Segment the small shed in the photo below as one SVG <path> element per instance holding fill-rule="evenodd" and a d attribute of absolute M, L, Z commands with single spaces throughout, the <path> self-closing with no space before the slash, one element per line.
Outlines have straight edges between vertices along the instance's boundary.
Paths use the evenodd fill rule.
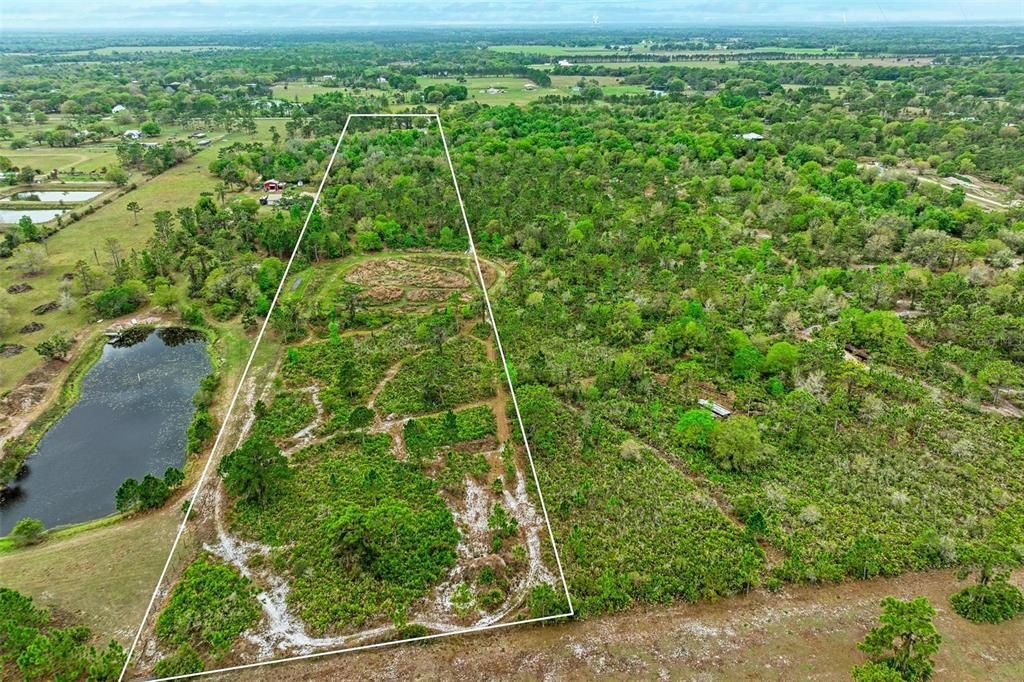
<path fill-rule="evenodd" d="M 138 140 L 143 136 L 140 130 L 131 129 L 133 130 L 127 130 L 123 133 L 123 137 L 126 139 Z"/>
<path fill-rule="evenodd" d="M 263 186 L 263 190 L 268 192 L 273 191 L 278 191 L 284 189 L 285 183 L 281 181 L 275 179 L 272 179 L 264 181 Z"/>
<path fill-rule="evenodd" d="M 710 410 L 717 418 L 726 418 L 731 415 L 731 411 L 725 407 L 713 401 L 700 398 L 702 399 L 698 399 L 698 404 Z"/>
<path fill-rule="evenodd" d="M 126 108 L 123 104 L 118 104 L 113 107 L 112 106 L 111 112 L 112 114 L 116 114 L 127 109 Z"/>

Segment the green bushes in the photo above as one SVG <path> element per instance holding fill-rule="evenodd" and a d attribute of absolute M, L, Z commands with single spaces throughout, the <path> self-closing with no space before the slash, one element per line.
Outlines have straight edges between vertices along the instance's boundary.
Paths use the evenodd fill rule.
<path fill-rule="evenodd" d="M 20 548 L 40 543 L 45 539 L 45 527 L 42 521 L 34 518 L 26 517 L 17 522 L 10 532 L 10 536 L 13 540 L 15 546 Z"/>
<path fill-rule="evenodd" d="M 404 364 L 396 376 L 385 387 L 378 397 L 376 404 L 379 410 L 386 413 L 413 414 L 438 411 L 494 396 L 494 367 L 487 361 L 482 345 L 475 340 L 458 337 L 444 343 L 441 349 L 434 348 L 423 353 Z"/>
<path fill-rule="evenodd" d="M 185 643 L 178 646 L 174 653 L 159 660 L 154 667 L 154 675 L 161 678 L 185 675 L 201 672 L 206 669 L 203 659 L 190 644 Z"/>
<path fill-rule="evenodd" d="M 28 681 L 87 679 L 91 682 L 112 682 L 118 679 L 126 656 L 122 646 L 111 640 L 106 648 L 98 650 L 88 644 L 91 634 L 88 628 L 81 626 L 58 627 L 56 622 L 46 610 L 36 607 L 30 598 L 10 589 L 0 587 L 0 676 L 8 680 L 8 673 Z"/>
<path fill-rule="evenodd" d="M 756 421 L 743 415 L 735 415 L 717 425 L 710 434 L 709 443 L 716 462 L 722 469 L 749 472 L 763 465 L 774 453 L 774 448 L 763 443 Z"/>
<path fill-rule="evenodd" d="M 956 613 L 973 622 L 998 623 L 1011 619 L 1024 612 L 1024 594 L 1004 577 L 999 577 L 986 584 L 977 584 L 969 586 L 951 596 L 949 602 Z"/>
<path fill-rule="evenodd" d="M 212 438 L 216 430 L 216 424 L 214 418 L 204 406 L 203 408 L 197 408 L 193 415 L 192 419 L 188 428 L 186 438 L 186 450 L 188 454 L 194 454 L 200 452 L 208 441 Z"/>
<path fill-rule="evenodd" d="M 646 447 L 633 458 L 622 458 L 620 445 L 627 435 L 591 413 L 577 414 L 564 407 L 547 388 L 528 385 L 518 387 L 519 402 L 569 585 L 578 613 L 584 615 L 619 610 L 638 602 L 666 602 L 676 599 L 694 600 L 739 592 L 759 583 L 765 555 L 743 529 L 737 528 L 714 506 L 701 497 L 694 484 Z"/>
<path fill-rule="evenodd" d="M 213 402 L 220 379 L 218 372 L 212 372 L 203 378 L 197 391 L 193 396 L 193 403 L 196 408 L 187 431 L 186 446 L 186 453 L 191 455 L 200 452 L 208 441 L 214 436 L 216 429 L 216 423 L 209 409 Z"/>
<path fill-rule="evenodd" d="M 232 511 L 233 527 L 244 536 L 269 544 L 273 548 L 270 558 L 277 569 L 291 575 L 289 602 L 313 633 L 338 632 L 384 615 L 401 624 L 409 604 L 421 596 L 454 565 L 459 535 L 451 513 L 437 491 L 437 484 L 422 474 L 418 466 L 396 460 L 390 451 L 390 440 L 386 435 L 342 434 L 324 443 L 300 450 L 291 457 L 293 473 L 263 505 L 239 504 Z"/>
<path fill-rule="evenodd" d="M 286 391 L 277 393 L 268 408 L 258 401 L 255 409 L 257 421 L 254 425 L 254 432 L 273 438 L 284 438 L 292 435 L 310 422 L 316 416 L 316 409 L 308 392 L 302 391 Z"/>
<path fill-rule="evenodd" d="M 569 610 L 569 606 L 563 593 L 555 590 L 552 586 L 545 582 L 532 588 L 528 598 L 528 606 L 531 618 L 539 618 L 567 614 Z"/>
<path fill-rule="evenodd" d="M 260 609 L 253 585 L 230 566 L 217 562 L 212 557 L 202 557 L 190 564 L 172 591 L 169 602 L 156 620 L 156 634 L 159 639 L 167 644 L 186 645 L 219 656 L 225 653 L 241 632 L 255 624 L 259 617 Z M 179 651 L 177 662 L 166 665 L 195 663 L 191 653 Z"/>
<path fill-rule="evenodd" d="M 148 300 L 147 289 L 142 282 L 135 280 L 129 280 L 120 285 L 117 285 L 91 295 L 89 301 L 96 314 L 103 318 L 110 318 L 122 316 L 137 310 Z"/>
<path fill-rule="evenodd" d="M 481 439 L 496 434 L 496 420 L 492 409 L 487 404 L 463 410 L 408 420 L 404 428 L 403 434 L 407 447 L 413 456 L 422 457 L 428 456 L 435 448 Z"/>
<path fill-rule="evenodd" d="M 942 638 L 931 622 L 936 613 L 929 601 L 922 597 L 904 601 L 891 597 L 887 597 L 881 601 L 882 609 L 879 626 L 872 629 L 858 647 L 869 656 L 870 662 L 854 668 L 852 677 L 859 682 L 885 682 L 889 680 L 900 680 L 904 682 L 922 682 L 930 678 L 934 670 L 934 663 L 930 658 L 938 651 Z"/>

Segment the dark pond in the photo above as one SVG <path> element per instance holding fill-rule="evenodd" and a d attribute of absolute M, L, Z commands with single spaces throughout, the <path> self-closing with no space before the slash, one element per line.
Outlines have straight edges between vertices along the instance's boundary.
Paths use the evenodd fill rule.
<path fill-rule="evenodd" d="M 192 396 L 211 367 L 202 334 L 188 330 L 167 328 L 154 331 L 138 330 L 106 345 L 100 358 L 83 379 L 80 399 L 42 438 L 35 453 L 26 461 L 26 470 L 10 490 L 0 509 L 0 536 L 6 535 L 23 516 L 41 519 L 47 528 L 96 519 L 114 512 L 114 492 L 128 476 L 141 480 L 148 472 L 161 477 L 167 468 L 183 466 L 187 429 L 193 413 Z"/>

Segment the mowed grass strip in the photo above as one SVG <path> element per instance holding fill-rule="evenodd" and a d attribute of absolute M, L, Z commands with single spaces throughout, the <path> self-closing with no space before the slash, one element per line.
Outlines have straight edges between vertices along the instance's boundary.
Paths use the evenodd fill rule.
<path fill-rule="evenodd" d="M 127 647 L 141 619 L 161 571 L 181 518 L 177 504 L 170 504 L 160 511 L 62 538 L 58 536 L 34 547 L 0 553 L 0 584 L 35 598 L 38 604 L 74 614 L 75 620 L 91 628 L 95 642 L 104 642 L 113 637 Z M 179 560 L 194 555 L 191 536 L 187 532 L 172 564 L 172 574 L 180 568 Z"/>

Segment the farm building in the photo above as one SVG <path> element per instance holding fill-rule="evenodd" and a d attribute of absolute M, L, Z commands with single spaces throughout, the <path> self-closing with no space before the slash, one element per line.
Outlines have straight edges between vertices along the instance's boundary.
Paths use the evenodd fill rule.
<path fill-rule="evenodd" d="M 137 140 L 141 138 L 142 134 L 140 130 L 131 129 L 133 130 L 127 130 L 122 134 L 125 139 Z"/>
<path fill-rule="evenodd" d="M 264 181 L 263 186 L 263 191 L 278 191 L 284 189 L 285 183 L 281 181 L 275 179 L 272 179 Z"/>

